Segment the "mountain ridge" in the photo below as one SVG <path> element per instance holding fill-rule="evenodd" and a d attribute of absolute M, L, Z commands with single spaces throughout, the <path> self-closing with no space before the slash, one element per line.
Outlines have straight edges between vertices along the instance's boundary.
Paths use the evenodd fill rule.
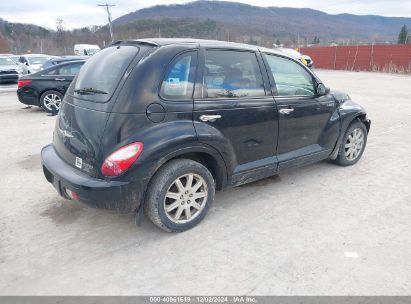
<path fill-rule="evenodd" d="M 117 27 L 128 23 L 146 19 L 162 19 L 166 18 L 175 19 L 187 18 L 210 19 L 229 27 L 238 27 L 238 32 L 244 31 L 248 33 L 250 32 L 247 28 L 280 37 L 284 37 L 288 35 L 301 36 L 311 39 L 316 36 L 328 41 L 340 39 L 354 39 L 371 41 L 377 39 L 391 41 L 396 40 L 401 27 L 404 23 L 411 28 L 411 18 L 403 17 L 388 17 L 376 15 L 355 15 L 346 13 L 338 14 L 329 14 L 321 11 L 308 8 L 271 7 L 261 7 L 237 2 L 219 1 L 206 1 L 202 0 L 181 4 L 158 5 L 134 11 L 117 18 L 112 22 Z M 246 17 L 247 25 L 243 25 Z"/>

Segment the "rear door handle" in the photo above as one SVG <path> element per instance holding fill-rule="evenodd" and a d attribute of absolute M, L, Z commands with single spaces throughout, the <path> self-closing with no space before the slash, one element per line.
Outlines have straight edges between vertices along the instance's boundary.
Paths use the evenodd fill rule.
<path fill-rule="evenodd" d="M 293 112 L 295 110 L 292 108 L 282 108 L 284 109 L 280 109 L 279 112 L 281 114 L 287 115 Z"/>
<path fill-rule="evenodd" d="M 213 122 L 222 117 L 221 115 L 202 115 L 199 117 L 201 121 L 206 122 Z"/>
<path fill-rule="evenodd" d="M 55 78 L 56 81 L 64 81 L 67 79 L 63 78 Z"/>

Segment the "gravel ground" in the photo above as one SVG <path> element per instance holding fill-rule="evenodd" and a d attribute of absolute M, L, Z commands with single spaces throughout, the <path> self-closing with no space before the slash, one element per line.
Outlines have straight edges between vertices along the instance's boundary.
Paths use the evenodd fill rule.
<path fill-rule="evenodd" d="M 334 71 L 318 71 L 319 75 L 330 88 L 348 92 L 352 98 L 366 107 L 372 122 L 368 145 L 362 160 L 355 166 L 344 168 L 336 166 L 327 161 L 285 172 L 280 175 L 240 187 L 217 193 L 215 203 L 206 218 L 198 227 L 182 234 L 166 234 L 145 219 L 140 228 L 134 225 L 132 216 L 106 212 L 87 208 L 61 198 L 42 175 L 39 153 L 42 147 L 50 142 L 55 118 L 48 116 L 38 108 L 25 109 L 17 100 L 14 92 L 0 92 L 0 134 L 2 150 L 0 157 L 0 295 L 7 295 L 199 295 L 241 294 L 256 295 L 411 295 L 411 188 L 409 184 L 411 177 L 411 76 Z"/>

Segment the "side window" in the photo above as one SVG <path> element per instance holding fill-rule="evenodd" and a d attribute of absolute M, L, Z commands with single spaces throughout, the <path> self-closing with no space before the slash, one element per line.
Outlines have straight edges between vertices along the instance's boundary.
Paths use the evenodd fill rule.
<path fill-rule="evenodd" d="M 52 69 L 45 74 L 46 75 L 58 75 L 57 71 L 58 73 L 58 68 L 53 68 L 55 69 Z"/>
<path fill-rule="evenodd" d="M 186 52 L 176 57 L 169 67 L 163 80 L 160 93 L 161 97 L 168 99 L 191 99 L 193 92 L 197 58 L 197 51 L 192 51 Z"/>
<path fill-rule="evenodd" d="M 315 89 L 313 77 L 302 67 L 297 63 L 289 59 L 273 55 L 266 55 L 267 62 L 274 78 L 277 90 L 277 96 L 315 96 Z"/>
<path fill-rule="evenodd" d="M 251 52 L 219 50 L 207 50 L 206 56 L 204 82 L 207 88 L 207 98 L 227 98 L 256 97 L 265 96 L 264 84 L 261 73 L 255 53 Z"/>
<path fill-rule="evenodd" d="M 77 75 L 79 72 L 81 68 L 84 63 L 82 62 L 80 63 L 78 63 L 65 65 L 59 68 L 58 75 L 70 76 Z"/>

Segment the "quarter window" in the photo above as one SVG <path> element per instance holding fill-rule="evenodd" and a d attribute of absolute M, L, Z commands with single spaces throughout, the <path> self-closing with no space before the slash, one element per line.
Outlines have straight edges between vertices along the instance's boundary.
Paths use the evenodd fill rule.
<path fill-rule="evenodd" d="M 314 81 L 312 75 L 307 72 L 304 68 L 297 63 L 293 61 L 286 58 L 281 57 L 272 55 L 266 55 L 266 58 L 274 79 L 275 81 L 277 91 L 276 96 L 315 96 L 315 90 Z"/>
<path fill-rule="evenodd" d="M 261 73 L 255 53 L 248 52 L 217 50 L 208 50 L 206 54 L 205 73 L 204 80 L 206 87 L 206 97 L 211 98 L 229 98 L 256 97 L 265 96 L 264 86 Z"/>
<path fill-rule="evenodd" d="M 163 80 L 160 94 L 163 98 L 168 99 L 191 99 L 193 93 L 195 72 L 196 68 L 196 62 L 197 52 L 190 51 L 182 54 L 175 59 L 170 66 Z"/>

